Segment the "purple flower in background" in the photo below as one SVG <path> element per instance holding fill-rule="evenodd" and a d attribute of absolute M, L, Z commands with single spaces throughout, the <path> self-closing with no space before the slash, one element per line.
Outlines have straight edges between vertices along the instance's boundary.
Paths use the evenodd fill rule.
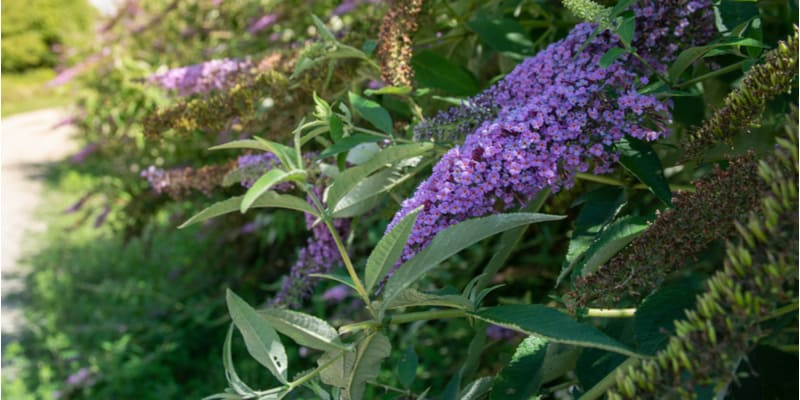
<path fill-rule="evenodd" d="M 296 308 L 304 299 L 308 297 L 317 282 L 317 278 L 308 276 L 314 273 L 328 273 L 337 265 L 343 262 L 333 237 L 325 223 L 314 224 L 316 217 L 307 213 L 305 216 L 307 228 L 312 231 L 312 236 L 308 240 L 306 246 L 300 250 L 296 263 L 292 266 L 289 276 L 284 279 L 281 289 L 272 300 L 272 304 L 285 305 Z M 350 219 L 335 219 L 333 225 L 340 237 L 346 237 L 350 230 Z M 320 198 L 322 194 L 322 188 L 314 188 Z"/>
<path fill-rule="evenodd" d="M 93 192 L 89 192 L 83 196 L 77 201 L 63 212 L 66 214 L 68 214 L 76 212 L 80 210 L 85 204 L 88 199 L 92 197 L 95 193 Z"/>
<path fill-rule="evenodd" d="M 339 6 L 338 6 L 331 11 L 331 15 L 340 16 L 349 13 L 355 9 L 358 6 L 364 3 L 369 3 L 374 4 L 378 3 L 378 0 L 342 0 Z"/>
<path fill-rule="evenodd" d="M 271 13 L 273 14 L 267 14 L 259 18 L 251 23 L 246 31 L 252 35 L 262 31 L 276 22 L 278 18 L 277 14 Z"/>
<path fill-rule="evenodd" d="M 542 189 L 549 188 L 553 191 L 571 187 L 576 172 L 609 173 L 619 157 L 612 146 L 626 135 L 651 141 L 667 134 L 666 124 L 670 122 L 669 102 L 636 92 L 637 77 L 647 69 L 627 54 L 606 68 L 599 67 L 599 59 L 612 47 L 622 47 L 616 35 L 601 33 L 584 46 L 595 26 L 584 22 L 576 26 L 568 36 L 523 62 L 496 85 L 468 103 L 467 107 L 448 111 L 446 117 L 451 123 L 465 116 L 490 114 L 490 108 L 496 109 L 496 117 L 470 121 L 466 127 L 478 126 L 466 138 L 463 144 L 450 150 L 433 169 L 432 175 L 418 187 L 412 198 L 406 200 L 388 227 L 387 231 L 411 210 L 423 206 L 403 254 L 403 260 L 407 260 L 427 245 L 439 231 L 464 220 L 518 207 L 525 204 Z M 690 13 L 685 1 L 674 0 L 664 2 L 640 1 L 635 8 L 637 15 L 646 16 L 637 21 L 636 46 L 645 59 L 661 68 L 674 57 L 676 49 L 664 49 L 662 38 L 694 14 L 696 19 L 690 26 L 707 23 L 694 37 L 701 43 L 712 35 L 710 2 L 703 2 Z"/>
<path fill-rule="evenodd" d="M 97 143 L 90 143 L 85 146 L 77 153 L 71 157 L 71 161 L 76 164 L 83 163 L 87 157 L 97 151 L 101 146 Z"/>
<path fill-rule="evenodd" d="M 151 165 L 151 166 L 141 172 L 140 176 L 147 179 L 148 182 L 151 187 L 156 193 L 160 194 L 169 186 L 169 182 L 168 177 L 165 170 Z"/>
<path fill-rule="evenodd" d="M 350 290 L 346 285 L 341 284 L 333 287 L 324 292 L 322 296 L 322 299 L 328 302 L 334 302 L 332 303 L 340 302 L 346 298 L 349 294 Z"/>
<path fill-rule="evenodd" d="M 486 334 L 491 340 L 498 341 L 502 340 L 507 341 L 513 339 L 519 335 L 516 331 L 495 325 L 490 324 L 486 326 Z"/>
<path fill-rule="evenodd" d="M 76 387 L 83 386 L 88 386 L 94 383 L 94 375 L 87 367 L 82 367 L 77 371 L 73 374 L 69 375 L 65 382 L 67 385 Z"/>
<path fill-rule="evenodd" d="M 96 218 L 94 223 L 94 227 L 97 228 L 101 227 L 104 223 L 110 211 L 110 207 L 109 205 L 105 205 L 103 209 L 100 213 Z"/>
<path fill-rule="evenodd" d="M 241 185 L 246 188 L 250 188 L 260 176 L 270 170 L 279 166 L 281 162 L 275 154 L 268 152 L 253 154 L 246 154 L 239 157 L 237 161 L 237 165 L 241 175 Z M 277 185 L 276 190 L 279 186 L 284 190 L 287 186 L 291 186 L 291 183 L 282 183 Z"/>
<path fill-rule="evenodd" d="M 60 86 L 69 82 L 82 73 L 87 70 L 94 64 L 112 53 L 109 47 L 105 47 L 99 52 L 91 55 L 79 63 L 71 67 L 64 69 L 54 78 L 46 83 L 46 87 L 55 87 Z"/>
<path fill-rule="evenodd" d="M 250 60 L 240 60 L 226 59 L 213 60 L 198 64 L 171 69 L 165 72 L 151 75 L 147 79 L 148 83 L 157 85 L 165 89 L 177 91 L 180 96 L 187 96 L 200 93 L 205 93 L 215 90 L 221 90 L 229 87 L 238 79 L 250 72 L 254 66 Z"/>

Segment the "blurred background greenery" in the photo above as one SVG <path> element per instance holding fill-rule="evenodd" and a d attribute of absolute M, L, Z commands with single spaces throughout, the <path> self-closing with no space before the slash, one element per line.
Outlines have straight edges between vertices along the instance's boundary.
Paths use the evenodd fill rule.
<path fill-rule="evenodd" d="M 260 304 L 276 290 L 307 236 L 301 216 L 288 212 L 264 212 L 254 216 L 232 215 L 182 231 L 176 226 L 211 202 L 242 192 L 220 188 L 209 196 L 196 192 L 175 200 L 153 192 L 139 173 L 149 167 L 193 167 L 230 161 L 231 153 L 205 151 L 223 138 L 223 134 L 196 129 L 184 135 L 169 133 L 154 139 L 143 136 L 142 119 L 177 100 L 141 81 L 156 71 L 217 58 L 293 54 L 310 40 L 311 13 L 338 27 L 341 40 L 359 48 L 373 48 L 385 4 L 372 1 L 301 1 L 129 0 L 120 3 L 120 13 L 102 18 L 83 0 L 31 0 L 2 2 L 2 112 L 5 116 L 39 108 L 70 105 L 83 154 L 48 167 L 43 177 L 47 195 L 38 218 L 48 221 L 48 231 L 27 240 L 25 261 L 32 269 L 21 297 L 27 322 L 19 338 L 4 348 L 3 396 L 13 399 L 142 399 L 199 398 L 222 390 L 226 385 L 220 354 L 229 320 L 224 301 L 225 288 L 232 288 L 252 304 Z M 577 21 L 555 0 L 433 1 L 423 14 L 417 43 L 475 76 L 473 92 L 488 85 L 522 59 L 564 36 Z M 491 295 L 492 303 L 547 301 L 562 263 L 571 226 L 568 221 L 532 227 L 495 283 L 506 284 Z M 398 345 L 387 365 L 396 365 L 410 347 L 420 359 L 413 391 L 420 392 L 429 386 L 442 390 L 460 365 L 474 330 L 464 321 L 415 324 L 389 333 Z M 743 75 L 740 70 L 707 81 L 703 97 L 676 97 L 674 138 L 656 147 L 667 166 L 678 162 L 674 145 L 689 126 L 700 124 Z M 530 38 L 520 54 L 494 48 L 463 22 L 487 14 L 501 19 Z M 763 41 L 771 46 L 790 33 L 797 2 L 766 1 L 743 5 L 740 11 L 759 14 L 764 22 Z M 491 255 L 495 241 L 468 250 L 431 275 L 430 279 L 459 289 Z M 334 285 L 322 284 L 305 307 L 309 313 L 328 316 L 333 324 L 358 319 L 359 304 L 351 299 L 329 303 L 323 294 Z M 737 141 L 768 150 L 790 102 L 788 95 L 771 103 L 762 127 Z M 487 343 L 481 364 L 485 374 L 495 373 L 509 360 L 519 337 Z M 364 238 L 355 242 L 354 251 L 362 255 L 379 240 L 393 209 L 360 220 Z M 578 195 L 599 186 L 580 181 L 575 189 L 550 198 L 543 211 L 575 215 Z M 234 350 L 239 375 L 256 388 L 270 379 L 237 341 Z M 69 68 L 82 65 L 88 60 L 95 60 L 74 82 L 56 87 L 44 85 Z M 720 242 L 701 255 L 698 277 L 722 258 Z M 247 32 L 254 19 L 272 12 L 282 15 L 278 22 L 259 32 Z M 645 192 L 630 206 L 642 214 L 652 213 L 660 203 Z M 274 99 L 279 111 L 302 116 L 311 105 Z M 381 96 L 382 105 L 401 117 L 411 115 L 406 105 L 389 96 Z M 246 133 L 285 136 L 287 132 L 265 120 Z M 289 345 L 291 364 L 311 367 L 314 358 Z M 711 169 L 708 164 L 676 175 L 675 182 L 684 184 Z M 427 116 L 448 104 L 432 97 L 421 104 Z M 796 366 L 796 357 L 764 353 L 763 360 L 786 360 Z M 350 84 L 346 76 L 333 78 L 331 93 Z M 394 384 L 396 373 L 387 367 L 378 380 Z M 388 393 L 371 386 L 366 398 L 384 398 Z M 730 147 L 720 146 L 715 159 L 730 153 Z M 397 191 L 403 196 L 414 190 L 411 183 Z M 348 12 L 337 13 L 338 6 L 352 5 Z M 300 392 L 297 398 L 314 398 Z"/>

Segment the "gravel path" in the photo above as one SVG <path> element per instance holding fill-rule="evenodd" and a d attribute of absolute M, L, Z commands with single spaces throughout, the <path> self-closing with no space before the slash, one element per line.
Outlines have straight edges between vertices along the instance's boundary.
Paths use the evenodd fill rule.
<path fill-rule="evenodd" d="M 55 109 L 47 109 L 8 117 L 0 121 L 1 132 L 0 145 L 2 156 L 2 181 L 0 187 L 0 219 L 2 227 L 2 247 L 1 256 L 2 284 L 0 289 L 2 294 L 2 320 L 0 324 L 3 348 L 19 332 L 23 319 L 15 296 L 24 290 L 24 281 L 27 267 L 20 262 L 19 258 L 30 245 L 25 239 L 29 233 L 43 230 L 46 226 L 46 221 L 39 221 L 34 218 L 34 212 L 40 205 L 40 197 L 42 190 L 41 174 L 45 165 L 63 159 L 77 150 L 71 138 L 74 132 L 71 126 L 53 127 L 69 115 L 65 110 Z"/>

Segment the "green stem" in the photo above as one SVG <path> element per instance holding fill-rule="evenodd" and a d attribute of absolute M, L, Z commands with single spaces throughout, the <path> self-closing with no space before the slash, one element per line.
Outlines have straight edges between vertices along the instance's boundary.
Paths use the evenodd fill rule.
<path fill-rule="evenodd" d="M 739 62 L 723 67 L 719 69 L 689 80 L 680 84 L 676 85 L 676 88 L 681 89 L 710 78 L 721 75 L 740 69 L 745 62 L 744 60 Z"/>
<path fill-rule="evenodd" d="M 448 309 L 446 310 L 434 310 L 395 315 L 391 316 L 386 319 L 390 324 L 401 324 L 420 321 L 436 319 L 459 318 L 467 316 L 464 310 L 456 309 Z M 381 324 L 375 320 L 370 320 L 344 325 L 339 328 L 339 333 L 342 334 L 363 330 L 379 328 Z"/>
<path fill-rule="evenodd" d="M 587 310 L 586 317 L 609 318 L 626 318 L 633 317 L 636 312 L 636 308 L 614 309 L 595 309 L 591 308 Z"/>
<path fill-rule="evenodd" d="M 599 398 L 604 395 L 609 388 L 616 383 L 616 379 L 618 372 L 623 371 L 638 361 L 639 359 L 632 357 L 626 360 L 607 375 L 599 382 L 582 396 L 578 400 L 593 400 Z"/>
<path fill-rule="evenodd" d="M 374 318 L 377 315 L 373 309 L 368 295 L 358 275 L 338 233 L 333 224 L 330 216 L 323 207 L 321 202 L 317 197 L 313 190 L 306 190 L 309 196 L 315 204 L 315 205 L 322 216 L 323 221 L 330 232 L 339 251 L 348 274 L 353 281 L 356 291 L 365 303 L 368 309 Z"/>
<path fill-rule="evenodd" d="M 576 174 L 576 178 L 584 180 L 589 181 L 606 184 L 614 186 L 619 186 L 624 187 L 625 183 L 620 180 L 608 177 L 595 175 L 580 172 Z"/>
<path fill-rule="evenodd" d="M 401 143 L 414 143 L 413 141 L 394 137 L 383 133 L 368 129 L 356 126 L 353 126 L 353 130 L 359 132 L 367 134 L 384 138 L 388 140 Z"/>

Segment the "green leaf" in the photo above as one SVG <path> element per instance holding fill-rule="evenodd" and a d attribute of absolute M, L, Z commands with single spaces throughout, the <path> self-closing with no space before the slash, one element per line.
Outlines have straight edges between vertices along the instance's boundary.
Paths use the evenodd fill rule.
<path fill-rule="evenodd" d="M 251 139 L 247 139 L 243 140 L 238 140 L 214 146 L 209 148 L 209 150 L 239 149 L 245 149 L 258 150 L 262 151 L 271 152 L 271 148 L 263 143 L 259 141 Z"/>
<path fill-rule="evenodd" d="M 388 111 L 375 102 L 362 97 L 352 92 L 348 92 L 349 100 L 356 113 L 380 130 L 388 134 L 393 134 L 392 121 Z"/>
<path fill-rule="evenodd" d="M 414 77 L 420 86 L 440 89 L 449 95 L 458 96 L 471 96 L 477 93 L 480 89 L 478 82 L 472 73 L 466 69 L 431 51 L 425 50 L 426 51 L 416 52 L 411 60 L 411 64 L 414 70 Z"/>
<path fill-rule="evenodd" d="M 612 9 L 610 13 L 610 18 L 615 18 L 627 10 L 636 0 L 619 0 L 616 4 Z"/>
<path fill-rule="evenodd" d="M 356 350 L 347 352 L 342 356 L 339 352 L 331 353 L 326 353 L 317 361 L 318 365 L 331 364 L 320 373 L 321 380 L 325 383 L 342 389 L 341 394 L 343 400 L 362 400 L 365 388 L 366 381 L 377 377 L 383 360 L 391 354 L 391 344 L 385 336 L 379 333 L 372 333 L 360 342 Z"/>
<path fill-rule="evenodd" d="M 293 339 L 298 344 L 310 348 L 326 351 L 347 350 L 346 346 L 342 344 L 336 330 L 325 321 L 313 316 L 299 312 L 285 309 L 265 309 L 260 311 L 260 315 L 277 331 Z"/>
<path fill-rule="evenodd" d="M 755 2 L 747 2 L 726 0 L 722 0 L 718 6 L 719 12 L 722 24 L 727 28 L 735 27 L 743 23 L 759 16 L 759 10 Z"/>
<path fill-rule="evenodd" d="M 270 149 L 269 151 L 276 155 L 281 161 L 281 163 L 289 169 L 301 169 L 303 161 L 294 149 L 279 143 L 264 139 L 259 137 L 255 137 L 255 140 L 261 142 Z"/>
<path fill-rule="evenodd" d="M 483 377 L 477 379 L 466 386 L 461 392 L 459 398 L 461 400 L 475 400 L 482 399 L 488 393 L 492 386 L 492 377 Z"/>
<path fill-rule="evenodd" d="M 408 287 L 419 279 L 428 271 L 458 252 L 490 236 L 521 226 L 539 222 L 551 221 L 563 219 L 563 216 L 559 216 L 535 213 L 512 213 L 510 214 L 500 214 L 468 220 L 447 228 L 437 234 L 429 245 L 404 264 L 400 266 L 387 283 L 384 293 L 384 302 L 388 303 L 404 289 Z"/>
<path fill-rule="evenodd" d="M 585 202 L 576 218 L 575 225 L 561 272 L 557 280 L 557 284 L 571 272 L 581 255 L 590 247 L 596 236 L 613 218 L 625 202 L 624 190 L 618 187 L 606 186 L 600 189 L 584 194 Z"/>
<path fill-rule="evenodd" d="M 321 159 L 333 156 L 350 150 L 360 144 L 365 143 L 371 143 L 383 141 L 383 138 L 377 136 L 365 134 L 355 134 L 341 139 L 318 155 L 316 159 Z"/>
<path fill-rule="evenodd" d="M 231 346 L 234 324 L 230 324 L 223 347 L 223 362 L 226 378 L 231 388 L 238 394 L 243 396 L 253 394 L 254 390 L 241 380 L 236 371 L 234 365 L 231 352 Z"/>
<path fill-rule="evenodd" d="M 365 270 L 365 288 L 368 293 L 371 292 L 375 284 L 384 278 L 399 259 L 406 244 L 411 231 L 422 208 L 418 208 L 409 213 L 400 220 L 377 244 L 369 256 L 367 262 Z"/>
<path fill-rule="evenodd" d="M 381 171 L 366 178 L 354 187 L 332 207 L 332 216 L 336 218 L 349 218 L 366 213 L 378 205 L 379 196 L 397 186 L 411 177 L 414 174 L 403 174 L 398 167 Z"/>
<path fill-rule="evenodd" d="M 254 183 L 252 187 L 248 189 L 241 202 L 240 207 L 241 212 L 244 213 L 262 196 L 267 192 L 275 185 L 281 182 L 292 179 L 305 177 L 305 171 L 292 171 L 286 172 L 279 169 L 272 169 L 267 172 Z"/>
<path fill-rule="evenodd" d="M 526 400 L 538 394 L 542 383 L 544 362 L 549 344 L 547 340 L 534 336 L 529 336 L 518 345 L 510 362 L 503 369 L 494 380 L 491 393 L 491 399 Z"/>
<path fill-rule="evenodd" d="M 473 308 L 470 300 L 461 295 L 442 295 L 426 293 L 418 291 L 412 288 L 407 288 L 401 292 L 388 303 L 384 305 L 384 309 L 393 309 L 407 307 L 430 306 L 448 307 L 457 309 L 470 310 Z"/>
<path fill-rule="evenodd" d="M 234 323 L 244 338 L 247 349 L 251 356 L 268 369 L 281 383 L 288 383 L 286 378 L 288 365 L 285 351 L 276 332 L 265 319 L 261 317 L 259 313 L 229 289 L 226 294 L 228 309 Z"/>
<path fill-rule="evenodd" d="M 676 82 L 683 72 L 695 62 L 704 56 L 705 54 L 714 49 L 726 47 L 742 46 L 749 47 L 759 47 L 763 48 L 768 47 L 760 41 L 750 38 L 723 38 L 720 42 L 704 46 L 694 47 L 687 49 L 680 53 L 674 62 L 668 69 L 668 77 L 671 81 Z"/>
<path fill-rule="evenodd" d="M 583 276 L 594 271 L 603 264 L 613 257 L 615 254 L 648 228 L 647 219 L 643 217 L 632 216 L 628 216 L 615 221 L 599 234 L 577 264 L 573 270 L 573 277 L 578 276 Z"/>
<path fill-rule="evenodd" d="M 343 122 L 341 118 L 336 114 L 331 114 L 329 118 L 329 129 L 331 136 L 332 140 L 335 142 L 342 140 L 344 134 L 343 127 Z"/>
<path fill-rule="evenodd" d="M 493 18 L 484 13 L 478 12 L 474 18 L 467 22 L 467 27 L 474 32 L 477 33 L 481 40 L 497 51 L 524 55 L 533 53 L 533 45 L 527 33 L 519 23 L 515 20 L 510 18 Z"/>
<path fill-rule="evenodd" d="M 418 364 L 418 357 L 413 348 L 409 345 L 397 365 L 397 380 L 404 388 L 410 388 L 416 376 L 416 371 Z"/>
<path fill-rule="evenodd" d="M 364 179 L 375 171 L 384 167 L 388 164 L 392 164 L 404 160 L 421 155 L 433 149 L 433 143 L 416 143 L 389 147 L 384 149 L 374 156 L 368 161 L 360 165 L 348 169 L 344 171 L 334 180 L 333 185 L 329 188 L 326 201 L 329 207 L 335 207 L 341 198 Z"/>
<path fill-rule="evenodd" d="M 470 314 L 489 323 L 545 339 L 554 343 L 561 343 L 583 347 L 596 348 L 631 356 L 642 357 L 627 347 L 590 325 L 577 322 L 567 315 L 546 306 L 538 304 L 515 304 L 494 307 Z"/>
<path fill-rule="evenodd" d="M 250 208 L 282 208 L 295 210 L 310 214 L 319 217 L 319 214 L 304 200 L 292 195 L 279 194 L 275 192 L 267 192 L 258 198 L 251 204 Z M 216 203 L 210 206 L 198 213 L 178 227 L 183 228 L 218 216 L 240 210 L 242 201 L 245 196 L 236 196 Z"/>
<path fill-rule="evenodd" d="M 663 173 L 663 167 L 656 153 L 648 142 L 631 137 L 625 137 L 618 142 L 615 146 L 620 153 L 620 157 L 619 162 L 629 171 L 648 187 L 651 192 L 665 204 L 672 207 L 672 194 L 667 181 Z"/>
<path fill-rule="evenodd" d="M 628 47 L 631 45 L 635 31 L 635 17 L 636 16 L 632 15 L 625 18 L 621 23 L 617 29 L 617 33 L 624 44 Z"/>
<path fill-rule="evenodd" d="M 364 94 L 368 96 L 378 95 L 382 95 L 386 94 L 390 95 L 405 96 L 411 94 L 412 88 L 407 86 L 385 86 L 376 90 L 368 89 L 364 90 Z"/>
<path fill-rule="evenodd" d="M 331 273 L 331 274 L 312 273 L 308 276 L 324 279 L 332 280 L 338 282 L 347 286 L 357 291 L 356 287 L 353 281 L 350 277 L 346 275 L 336 274 Z"/>
<path fill-rule="evenodd" d="M 618 47 L 615 47 L 608 50 L 601 58 L 599 62 L 600 67 L 607 68 L 615 61 L 621 56 L 626 53 L 626 50 Z"/>
<path fill-rule="evenodd" d="M 685 319 L 685 310 L 693 307 L 696 303 L 697 297 L 703 290 L 703 281 L 695 276 L 690 276 L 663 286 L 654 293 L 646 298 L 642 304 L 638 307 L 634 319 L 634 330 L 639 351 L 645 354 L 654 355 L 659 351 L 666 347 L 670 337 L 675 331 L 674 321 Z"/>
<path fill-rule="evenodd" d="M 326 40 L 335 42 L 337 41 L 334 35 L 330 31 L 324 23 L 324 22 L 320 20 L 317 16 L 312 14 L 312 21 L 318 32 L 322 38 Z"/>

